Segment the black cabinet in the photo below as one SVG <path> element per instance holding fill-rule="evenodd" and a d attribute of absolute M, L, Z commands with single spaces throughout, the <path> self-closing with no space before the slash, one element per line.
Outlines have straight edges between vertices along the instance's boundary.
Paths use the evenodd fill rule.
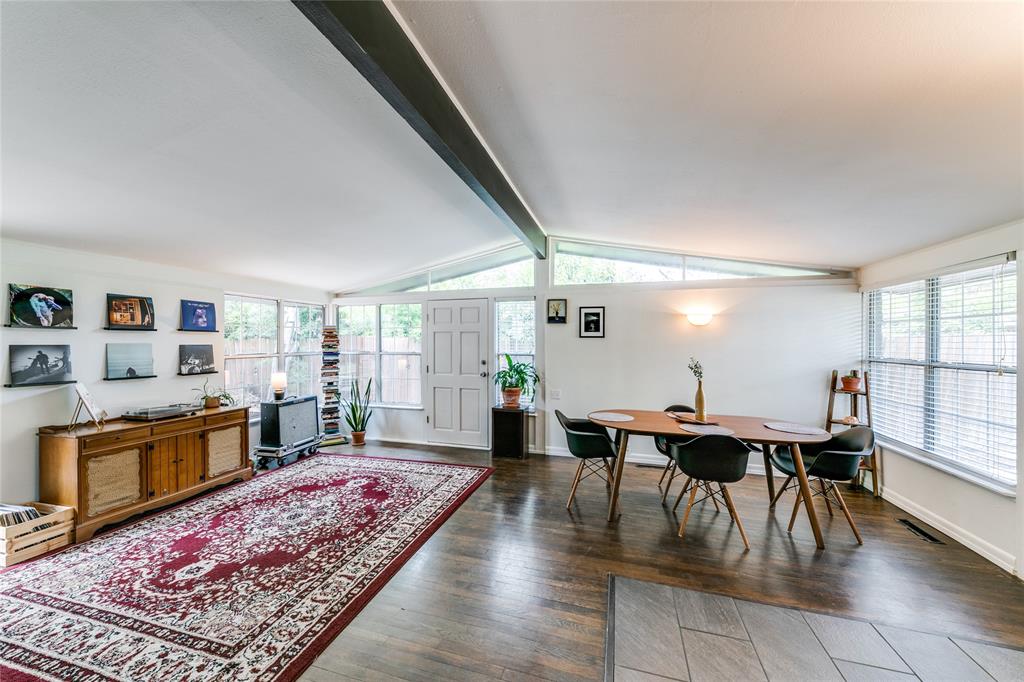
<path fill-rule="evenodd" d="M 527 416 L 531 409 L 524 408 L 507 408 L 499 405 L 492 408 L 492 456 L 499 457 L 510 457 L 525 459 L 528 454 L 528 437 Z"/>

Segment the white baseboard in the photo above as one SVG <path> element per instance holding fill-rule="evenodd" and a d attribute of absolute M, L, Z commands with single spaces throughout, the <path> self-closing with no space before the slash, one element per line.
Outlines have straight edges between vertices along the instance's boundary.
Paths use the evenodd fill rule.
<path fill-rule="evenodd" d="M 666 457 L 660 454 L 628 453 L 626 457 L 626 463 L 635 464 L 653 465 L 663 467 L 666 462 Z M 764 475 L 765 471 L 763 461 L 760 456 L 756 454 L 752 454 L 750 461 L 748 462 L 747 475 Z M 553 456 L 566 457 L 573 457 L 567 448 L 548 446 L 546 454 Z"/>
<path fill-rule="evenodd" d="M 1016 575 L 1015 566 L 1015 557 L 1011 554 L 978 537 L 972 533 L 923 507 L 894 491 L 883 487 L 881 495 L 884 499 L 908 513 L 917 517 L 958 542 L 1011 574 Z"/>

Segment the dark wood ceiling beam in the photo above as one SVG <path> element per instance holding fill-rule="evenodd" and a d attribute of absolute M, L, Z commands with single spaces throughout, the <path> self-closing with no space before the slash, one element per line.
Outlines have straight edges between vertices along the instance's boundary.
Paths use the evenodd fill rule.
<path fill-rule="evenodd" d="M 546 239 L 544 233 L 393 15 L 382 0 L 293 0 L 295 5 L 429 145 L 538 258 L 546 258 Z"/>

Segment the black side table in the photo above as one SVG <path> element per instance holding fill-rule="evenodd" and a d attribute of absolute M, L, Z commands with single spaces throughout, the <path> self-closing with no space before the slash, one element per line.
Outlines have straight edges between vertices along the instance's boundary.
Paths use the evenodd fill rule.
<path fill-rule="evenodd" d="M 527 415 L 533 411 L 533 407 L 525 407 L 507 408 L 501 405 L 497 405 L 492 408 L 492 456 L 499 457 L 509 457 L 524 459 L 528 456 L 528 438 Z"/>

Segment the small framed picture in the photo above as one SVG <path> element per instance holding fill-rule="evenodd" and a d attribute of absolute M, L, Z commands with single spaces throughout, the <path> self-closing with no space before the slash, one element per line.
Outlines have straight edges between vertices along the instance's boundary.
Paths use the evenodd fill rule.
<path fill-rule="evenodd" d="M 567 299 L 547 299 L 547 322 L 551 324 L 567 324 Z"/>
<path fill-rule="evenodd" d="M 143 296 L 113 294 L 107 293 L 107 312 L 108 326 L 104 329 L 113 330 L 155 330 L 155 316 L 152 298 Z"/>
<path fill-rule="evenodd" d="M 107 343 L 106 348 L 106 380 L 138 379 L 155 377 L 152 344 L 148 343 Z"/>
<path fill-rule="evenodd" d="M 602 306 L 595 306 L 585 307 L 581 306 L 579 309 L 579 336 L 582 338 L 605 338 L 605 308 Z"/>
<path fill-rule="evenodd" d="M 214 303 L 189 300 L 180 300 L 181 308 L 181 324 L 180 331 L 190 331 L 213 332 L 217 331 L 216 320 L 216 308 Z"/>
<path fill-rule="evenodd" d="M 73 298 L 71 289 L 66 289 L 9 283 L 10 325 L 16 327 L 37 327 L 74 328 L 73 319 Z"/>
<path fill-rule="evenodd" d="M 215 366 L 213 344 L 193 344 L 191 345 L 179 345 L 179 375 L 213 374 L 217 373 Z"/>

